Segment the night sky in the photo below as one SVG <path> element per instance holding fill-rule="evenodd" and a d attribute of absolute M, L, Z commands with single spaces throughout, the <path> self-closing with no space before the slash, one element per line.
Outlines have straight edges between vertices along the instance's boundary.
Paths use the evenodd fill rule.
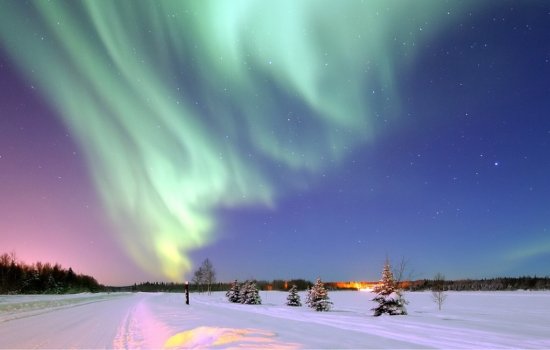
<path fill-rule="evenodd" d="M 386 255 L 396 262 L 405 257 L 413 278 L 431 278 L 438 271 L 450 279 L 550 274 L 550 1 L 324 1 L 320 0 L 224 1 L 29 1 L 3 1 L 0 6 L 0 253 L 15 251 L 20 260 L 51 262 L 96 277 L 100 283 L 120 285 L 148 280 L 183 281 L 208 256 L 217 270 L 219 280 L 293 278 L 336 280 L 378 280 Z"/>

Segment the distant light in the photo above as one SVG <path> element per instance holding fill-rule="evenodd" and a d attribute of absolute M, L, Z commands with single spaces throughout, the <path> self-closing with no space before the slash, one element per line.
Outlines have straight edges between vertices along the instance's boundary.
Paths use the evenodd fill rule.
<path fill-rule="evenodd" d="M 499 162 L 497 160 L 495 163 L 494 161 L 494 166 L 499 166 Z"/>

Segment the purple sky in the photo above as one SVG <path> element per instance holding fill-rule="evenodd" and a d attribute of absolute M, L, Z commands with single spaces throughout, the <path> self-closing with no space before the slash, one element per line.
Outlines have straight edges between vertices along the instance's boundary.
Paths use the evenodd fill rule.
<path fill-rule="evenodd" d="M 322 100 L 317 105 L 299 97 L 294 85 L 277 75 L 250 58 L 250 74 L 234 72 L 221 79 L 208 61 L 213 52 L 200 34 L 195 37 L 180 33 L 183 49 L 166 43 L 166 52 L 160 52 L 153 39 L 139 34 L 150 26 L 145 8 L 139 22 L 122 12 L 116 14 L 125 21 L 120 30 L 145 48 L 144 71 L 166 76 L 170 66 L 179 67 L 169 85 L 177 86 L 188 115 L 181 116 L 204 135 L 188 143 L 187 133 L 181 137 L 186 145 L 183 154 L 197 146 L 206 159 L 205 147 L 227 151 L 224 160 L 201 173 L 201 166 L 188 170 L 188 159 L 174 151 L 169 158 L 175 173 L 198 172 L 192 183 L 183 175 L 185 208 L 197 221 L 209 224 L 194 237 L 183 219 L 182 232 L 170 233 L 178 250 L 192 262 L 191 270 L 207 256 L 214 263 L 220 280 L 322 277 L 326 280 L 378 280 L 386 254 L 395 261 L 405 257 L 416 278 L 431 278 L 438 270 L 450 278 L 469 278 L 549 274 L 550 256 L 550 7 L 549 2 L 489 1 L 482 7 L 467 1 L 457 10 L 452 3 L 439 8 L 425 27 L 430 36 L 419 38 L 413 59 L 405 59 L 409 53 L 399 44 L 388 44 L 387 62 L 395 62 L 393 85 L 377 80 L 372 84 L 359 56 L 364 54 L 360 45 L 345 54 L 361 61 L 361 70 L 347 72 L 344 64 L 326 76 L 332 94 L 360 95 L 372 116 L 365 121 L 374 135 L 345 129 L 344 122 L 319 122 L 318 114 L 332 113 L 330 107 L 339 105 L 338 115 L 361 109 Z M 114 119 L 132 118 L 114 104 L 107 106 L 110 93 L 123 100 L 126 92 L 115 89 L 106 82 L 98 85 L 75 74 L 52 81 L 44 67 L 63 67 L 46 54 L 61 52 L 65 38 L 46 25 L 34 31 L 5 30 L 0 41 L 0 253 L 14 251 L 23 262 L 51 262 L 96 277 L 100 283 L 116 285 L 152 280 L 167 280 L 163 256 L 170 247 L 148 250 L 158 242 L 149 227 L 164 227 L 158 207 L 130 210 L 107 195 L 103 186 L 119 168 L 106 166 L 109 150 L 100 154 L 96 145 L 124 143 L 133 135 Z M 95 144 L 88 139 L 58 92 L 64 89 L 98 99 L 98 110 L 107 110 L 120 133 L 95 134 Z M 74 5 L 65 10 L 83 23 L 66 21 L 65 34 L 80 28 L 95 46 L 62 64 L 69 66 L 97 51 L 99 57 L 108 56 L 108 43 L 96 44 L 102 29 L 83 20 L 92 18 L 85 7 Z M 34 10 L 27 4 L 2 4 L 0 20 L 10 17 L 39 22 L 50 9 Z M 319 28 L 321 46 L 328 58 L 342 53 L 336 44 L 349 26 L 334 32 L 338 41 Z M 341 87 L 343 72 L 366 79 L 348 90 Z M 227 187 L 214 196 L 218 179 L 233 171 L 244 176 L 229 178 Z M 141 145 L 124 148 L 134 163 L 150 169 L 137 155 Z M 434 30 L 437 17 L 460 9 L 460 14 Z M 304 163 L 297 165 L 278 152 L 303 153 Z M 174 216 L 173 204 L 160 189 L 157 196 L 165 201 L 161 207 Z M 23 44 L 41 40 L 42 34 L 51 45 L 43 49 Z M 269 190 L 258 194 L 245 185 L 256 181 Z M 161 29 L 172 24 L 159 22 L 155 38 L 170 41 Z M 328 140 L 336 140 L 344 151 L 331 154 Z M 313 11 L 307 15 L 322 21 L 326 29 L 332 22 Z M 135 50 L 130 43 L 120 44 L 120 54 Z M 249 93 L 247 83 L 259 90 L 262 98 Z M 146 127 L 151 121 L 135 118 L 135 125 Z M 281 149 L 266 146 L 271 135 Z M 224 98 L 222 84 L 236 95 Z M 178 141 L 176 128 L 165 137 Z M 403 18 L 412 23 L 418 19 L 412 14 Z M 267 68 L 278 63 L 276 59 L 264 62 Z M 201 21 L 191 22 L 201 34 Z M 257 134 L 244 135 L 245 125 Z M 126 82 L 129 91 L 139 91 L 137 87 Z M 87 109 L 85 118 L 94 118 L 94 113 Z M 198 19 L 208 15 L 196 9 Z M 196 188 L 208 188 L 203 196 Z"/>

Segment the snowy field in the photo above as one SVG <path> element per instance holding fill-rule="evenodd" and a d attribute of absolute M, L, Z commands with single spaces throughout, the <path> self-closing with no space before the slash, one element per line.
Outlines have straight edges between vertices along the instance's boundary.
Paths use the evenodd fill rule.
<path fill-rule="evenodd" d="M 263 305 L 230 304 L 225 300 L 224 293 L 214 293 L 210 296 L 191 293 L 191 306 L 184 305 L 184 294 L 142 293 L 85 294 L 54 296 L 0 296 L 0 348 L 233 348 L 237 347 L 290 349 L 299 348 L 498 348 L 550 348 L 550 292 L 471 292 L 449 293 L 442 311 L 438 311 L 428 292 L 407 293 L 409 315 L 372 317 L 370 312 L 372 294 L 361 292 L 332 292 L 328 295 L 334 303 L 332 311 L 323 313 L 313 311 L 306 307 L 292 308 L 284 305 L 287 293 L 279 292 L 261 292 Z"/>

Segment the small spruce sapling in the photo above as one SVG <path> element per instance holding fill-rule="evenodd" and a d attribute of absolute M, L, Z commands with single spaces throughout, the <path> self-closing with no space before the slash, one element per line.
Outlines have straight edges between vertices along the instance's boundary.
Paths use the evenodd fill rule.
<path fill-rule="evenodd" d="M 227 296 L 229 302 L 235 303 L 239 302 L 239 294 L 240 288 L 239 284 L 237 280 L 235 280 L 232 285 L 230 289 L 226 292 L 226 298 Z"/>
<path fill-rule="evenodd" d="M 236 302 L 243 304 L 245 303 L 248 286 L 250 282 L 251 281 L 247 280 L 241 284 L 238 294 L 238 301 Z"/>
<path fill-rule="evenodd" d="M 261 298 L 259 294 L 259 292 L 254 281 L 248 281 L 242 286 L 241 287 L 241 293 L 240 291 L 241 300 L 240 302 L 244 304 L 252 304 L 256 305 L 261 304 Z"/>
<path fill-rule="evenodd" d="M 317 311 L 329 311 L 331 307 L 332 303 L 329 298 L 327 290 L 324 287 L 324 285 L 320 278 L 318 278 L 315 284 L 308 292 L 306 304 Z"/>
<path fill-rule="evenodd" d="M 293 285 L 289 291 L 289 295 L 287 297 L 287 301 L 286 305 L 291 306 L 302 306 L 299 294 L 298 295 L 297 286 L 295 285 Z"/>
<path fill-rule="evenodd" d="M 407 301 L 403 298 L 401 290 L 399 289 L 391 271 L 391 265 L 387 259 L 382 273 L 382 278 L 379 284 L 374 288 L 373 292 L 377 294 L 372 300 L 378 303 L 378 306 L 372 309 L 374 312 L 374 316 L 379 316 L 385 313 L 392 315 L 407 315 L 405 305 Z"/>

